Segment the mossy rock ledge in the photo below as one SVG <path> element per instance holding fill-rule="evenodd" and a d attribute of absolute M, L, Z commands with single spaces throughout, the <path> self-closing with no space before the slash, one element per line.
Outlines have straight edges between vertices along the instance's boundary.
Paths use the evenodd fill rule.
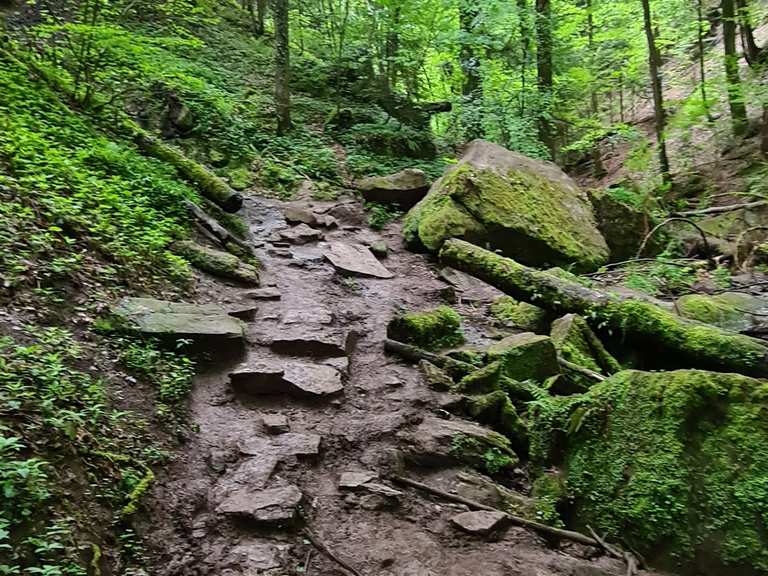
<path fill-rule="evenodd" d="M 562 170 L 552 163 L 534 160 L 485 141 L 477 140 L 471 143 L 462 159 L 433 185 L 428 195 L 411 210 L 405 219 L 404 232 L 406 244 L 413 248 L 421 247 L 436 252 L 449 237 L 463 238 L 479 245 L 486 245 L 525 264 L 538 267 L 549 265 L 571 266 L 578 271 L 594 270 L 608 260 L 609 250 L 605 240 L 597 228 L 591 205 L 586 195 Z"/>
<path fill-rule="evenodd" d="M 410 312 L 395 317 L 388 325 L 388 338 L 430 350 L 438 350 L 460 345 L 465 341 L 461 326 L 461 316 L 454 310 L 447 306 L 441 306 L 435 309 L 419 312 Z"/>
<path fill-rule="evenodd" d="M 546 399 L 531 412 L 531 456 L 544 465 L 558 465 L 563 470 L 575 528 L 593 527 L 597 532 L 624 543 L 643 554 L 652 566 L 673 571 L 677 574 L 713 576 L 726 574 L 753 575 L 768 573 L 768 382 L 739 375 L 688 370 L 656 373 L 623 371 L 596 385 L 583 395 Z"/>

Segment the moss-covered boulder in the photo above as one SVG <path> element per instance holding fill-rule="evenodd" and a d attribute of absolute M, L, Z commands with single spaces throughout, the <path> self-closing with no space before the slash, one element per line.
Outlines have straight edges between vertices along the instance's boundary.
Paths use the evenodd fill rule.
<path fill-rule="evenodd" d="M 542 382 L 560 373 L 556 350 L 550 337 L 528 333 L 523 333 L 508 337 L 491 346 L 488 351 L 489 361 L 500 361 L 502 366 L 501 374 L 509 378 L 520 381 L 530 380 Z"/>
<path fill-rule="evenodd" d="M 465 341 L 461 327 L 461 317 L 455 310 L 446 306 L 442 306 L 435 309 L 422 312 L 415 312 L 403 314 L 393 319 L 388 325 L 388 338 L 430 350 L 437 350 L 459 345 Z"/>
<path fill-rule="evenodd" d="M 610 251 L 610 262 L 617 262 L 634 258 L 642 244 L 643 240 L 654 224 L 649 214 L 629 204 L 618 199 L 615 191 L 601 190 L 591 190 L 588 194 L 594 210 L 598 228 L 608 244 Z M 657 235 L 649 240 L 644 251 L 644 255 L 651 256 L 659 253 L 662 247 Z"/>
<path fill-rule="evenodd" d="M 768 298 L 763 298 L 744 293 L 731 292 L 716 295 L 694 294 L 684 296 L 679 299 L 676 307 L 680 315 L 686 318 L 696 320 L 737 332 L 747 331 L 760 321 L 764 314 L 768 314 Z"/>
<path fill-rule="evenodd" d="M 416 169 L 408 169 L 388 176 L 379 176 L 366 178 L 356 183 L 357 188 L 365 200 L 369 202 L 392 203 L 408 208 L 412 207 L 426 196 L 431 184 L 427 176 L 423 171 Z"/>
<path fill-rule="evenodd" d="M 470 396 L 465 399 L 465 406 L 470 416 L 482 424 L 489 426 L 509 439 L 513 448 L 517 454 L 526 454 L 528 449 L 527 428 L 509 397 L 504 391 L 498 390 L 492 393 L 476 396 Z"/>
<path fill-rule="evenodd" d="M 477 140 L 471 143 L 462 159 L 433 185 L 428 195 L 412 209 L 406 217 L 404 231 L 406 242 L 411 247 L 422 246 L 437 252 L 447 238 L 456 237 L 490 247 L 525 264 L 536 266 L 555 265 L 573 266 L 580 270 L 593 270 L 607 261 L 609 251 L 605 240 L 597 229 L 591 206 L 586 196 L 567 175 L 554 164 L 531 159 L 488 142 Z"/>
<path fill-rule="evenodd" d="M 532 412 L 532 455 L 546 465 L 561 464 L 578 529 L 590 525 L 598 532 L 623 541 L 644 555 L 651 564 L 685 574 L 717 575 L 726 574 L 768 574 L 768 382 L 739 375 L 693 371 L 658 373 L 623 371 L 592 387 L 585 395 L 541 400 Z"/>
<path fill-rule="evenodd" d="M 573 314 L 569 314 L 553 322 L 551 332 L 551 339 L 561 357 L 569 362 L 605 375 L 610 375 L 621 370 L 620 364 L 605 348 L 602 343 L 591 329 L 583 317 Z M 595 382 L 578 373 L 568 373 L 569 378 L 585 389 Z"/>
<path fill-rule="evenodd" d="M 536 333 L 541 333 L 546 330 L 549 314 L 543 309 L 531 304 L 525 302 L 521 302 L 509 296 L 502 296 L 493 302 L 490 308 L 491 314 L 494 318 L 502 323 L 519 329 Z"/>

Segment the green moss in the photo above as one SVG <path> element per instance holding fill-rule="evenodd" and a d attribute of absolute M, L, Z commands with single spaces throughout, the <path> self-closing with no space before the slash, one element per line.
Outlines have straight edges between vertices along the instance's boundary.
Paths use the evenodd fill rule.
<path fill-rule="evenodd" d="M 536 333 L 540 333 L 546 329 L 548 315 L 546 311 L 536 306 L 524 302 L 520 302 L 509 296 L 503 296 L 496 300 L 491 306 L 490 310 L 493 317 L 503 322 L 520 329 Z"/>
<path fill-rule="evenodd" d="M 570 362 L 605 375 L 610 375 L 622 369 L 619 363 L 610 355 L 584 319 L 580 316 L 571 314 L 555 321 L 552 326 L 551 338 L 560 356 Z M 580 373 L 570 373 L 569 377 L 574 383 L 583 388 L 587 388 L 595 382 Z"/>
<path fill-rule="evenodd" d="M 488 351 L 490 361 L 500 360 L 502 364 L 502 375 L 520 381 L 531 380 L 541 382 L 552 376 L 560 373 L 556 350 L 550 338 L 530 333 L 524 333 L 508 337 L 491 346 Z"/>
<path fill-rule="evenodd" d="M 173 248 L 175 252 L 186 259 L 194 266 L 203 271 L 226 278 L 253 285 L 259 285 L 259 273 L 253 266 L 244 263 L 235 255 L 206 247 L 191 241 L 182 241 L 174 244 Z"/>
<path fill-rule="evenodd" d="M 499 389 L 499 383 L 502 375 L 503 363 L 500 361 L 495 361 L 482 368 L 475 371 L 461 379 L 455 388 L 456 392 L 472 394 L 480 394 L 492 392 Z"/>
<path fill-rule="evenodd" d="M 698 294 L 685 295 L 677 301 L 677 308 L 681 316 L 737 332 L 749 329 L 753 323 L 748 313 L 753 310 L 757 312 L 762 312 L 761 304 L 755 305 L 753 296 L 746 294 L 731 293 L 713 296 Z"/>
<path fill-rule="evenodd" d="M 154 474 L 151 470 L 147 470 L 146 473 L 136 485 L 128 496 L 128 502 L 123 508 L 121 514 L 124 517 L 132 515 L 137 511 L 142 499 L 151 485 L 155 478 Z"/>
<path fill-rule="evenodd" d="M 500 434 L 493 432 L 488 432 L 485 436 L 481 437 L 457 434 L 452 438 L 450 453 L 453 457 L 471 466 L 484 470 L 493 475 L 503 470 L 512 468 L 520 462 L 512 449 L 509 440 Z"/>
<path fill-rule="evenodd" d="M 533 412 L 532 428 L 551 437 L 543 444 L 539 435 L 534 451 L 540 457 L 542 445 L 555 446 L 557 432 L 565 446 L 563 462 L 569 494 L 573 495 L 579 527 L 589 524 L 610 538 L 620 538 L 662 567 L 688 569 L 706 564 L 711 573 L 763 573 L 768 567 L 768 383 L 737 375 L 690 371 L 651 373 L 629 371 L 620 373 L 593 387 L 585 396 L 569 399 L 554 398 L 540 402 Z"/>
<path fill-rule="evenodd" d="M 496 431 L 505 435 L 510 441 L 517 454 L 527 453 L 528 444 L 527 437 L 527 428 L 507 394 L 500 390 L 488 394 L 466 398 L 466 405 L 468 413 L 480 423 L 490 426 Z"/>
<path fill-rule="evenodd" d="M 391 321 L 388 327 L 388 337 L 398 341 L 414 345 L 429 350 L 436 350 L 459 345 L 465 341 L 461 327 L 461 317 L 455 310 L 445 305 L 431 311 L 407 313 L 397 317 Z"/>
<path fill-rule="evenodd" d="M 567 491 L 565 483 L 561 474 L 557 472 L 548 471 L 539 476 L 534 482 L 532 488 L 532 496 L 534 496 L 536 520 L 545 524 L 557 527 L 563 527 L 563 522 L 558 511 L 558 505 L 567 499 Z"/>

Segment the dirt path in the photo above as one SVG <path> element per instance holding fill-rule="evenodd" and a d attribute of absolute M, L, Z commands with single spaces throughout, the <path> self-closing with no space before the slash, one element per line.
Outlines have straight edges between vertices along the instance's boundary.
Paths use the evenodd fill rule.
<path fill-rule="evenodd" d="M 446 399 L 423 385 L 418 370 L 384 354 L 382 347 L 387 323 L 398 308 L 420 309 L 445 303 L 447 284 L 438 278 L 436 267 L 424 257 L 401 249 L 398 224 L 377 235 L 363 226 L 363 214 L 358 204 L 314 204 L 309 208 L 332 213 L 341 226 L 325 232 L 325 240 L 365 243 L 384 239 L 391 249 L 383 263 L 394 275 L 393 279 L 343 278 L 324 260 L 318 242 L 289 247 L 274 239 L 286 227 L 279 202 L 253 198 L 247 200 L 246 214 L 271 282 L 281 290 L 281 300 L 260 302 L 256 317 L 250 324 L 245 359 L 234 353 L 198 379 L 191 399 L 191 417 L 198 430 L 157 483 L 148 532 L 155 575 L 330 575 L 346 573 L 304 539 L 299 520 L 292 526 L 274 520 L 298 512 L 326 545 L 365 576 L 520 575 L 583 575 L 624 574 L 624 564 L 603 558 L 591 560 L 592 550 L 573 545 L 551 548 L 538 536 L 513 527 L 489 540 L 457 532 L 448 520 L 465 509 L 404 489 L 387 494 L 386 473 L 405 470 L 409 475 L 476 498 L 489 495 L 487 487 L 474 485 L 462 471 L 449 468 L 422 470 L 404 467 L 400 451 L 408 446 L 408 436 L 423 419 L 439 412 Z M 280 394 L 261 396 L 233 392 L 228 374 L 243 363 L 264 373 L 277 367 L 288 372 L 299 366 L 331 366 L 344 372 L 342 393 L 321 398 L 304 398 Z M 203 278 L 200 293 L 216 302 L 241 302 L 246 291 Z M 458 308 L 468 320 L 470 339 L 481 343 L 488 328 L 484 323 L 482 306 L 463 304 Z M 339 488 L 340 474 L 352 471 L 379 477 L 371 487 L 347 491 Z M 352 332 L 360 335 L 345 367 L 346 357 L 330 349 Z M 286 417 L 291 432 L 278 434 L 282 425 L 274 416 Z M 317 382 L 329 374 L 327 368 L 319 368 Z M 247 378 L 245 387 L 265 384 Z M 253 514 L 250 519 L 240 517 L 246 508 Z"/>

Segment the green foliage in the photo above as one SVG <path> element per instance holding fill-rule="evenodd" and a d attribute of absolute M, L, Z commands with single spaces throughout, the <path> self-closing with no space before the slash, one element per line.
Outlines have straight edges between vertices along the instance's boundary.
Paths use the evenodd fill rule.
<path fill-rule="evenodd" d="M 375 230 L 382 230 L 385 226 L 401 217 L 404 213 L 395 207 L 389 205 L 373 202 L 368 202 L 365 206 L 366 210 L 369 212 L 368 221 L 369 226 Z"/>
<path fill-rule="evenodd" d="M 139 500 L 136 479 L 148 470 L 148 466 L 157 463 L 160 452 L 147 437 L 144 425 L 135 415 L 110 408 L 105 381 L 77 368 L 86 356 L 83 347 L 65 329 L 28 327 L 25 334 L 0 338 L 0 492 L 0 574 L 86 575 L 86 566 L 80 551 L 79 535 L 92 533 L 95 522 L 104 523 L 104 517 L 118 519 L 123 506 Z"/>
<path fill-rule="evenodd" d="M 662 255 L 657 258 L 656 262 L 650 265 L 640 265 L 635 270 L 630 269 L 624 283 L 629 287 L 653 295 L 674 295 L 689 291 L 698 278 L 697 271 L 693 267 L 682 266 L 678 263 L 669 263 L 667 256 Z"/>
<path fill-rule="evenodd" d="M 157 410 L 159 415 L 164 418 L 178 418 L 184 415 L 185 403 L 190 390 L 195 370 L 195 364 L 190 358 L 168 350 L 164 350 L 157 341 L 149 340 L 133 340 L 119 339 L 120 359 L 127 367 L 153 384 L 157 390 Z M 184 341 L 180 341 L 180 346 L 186 345 Z"/>

